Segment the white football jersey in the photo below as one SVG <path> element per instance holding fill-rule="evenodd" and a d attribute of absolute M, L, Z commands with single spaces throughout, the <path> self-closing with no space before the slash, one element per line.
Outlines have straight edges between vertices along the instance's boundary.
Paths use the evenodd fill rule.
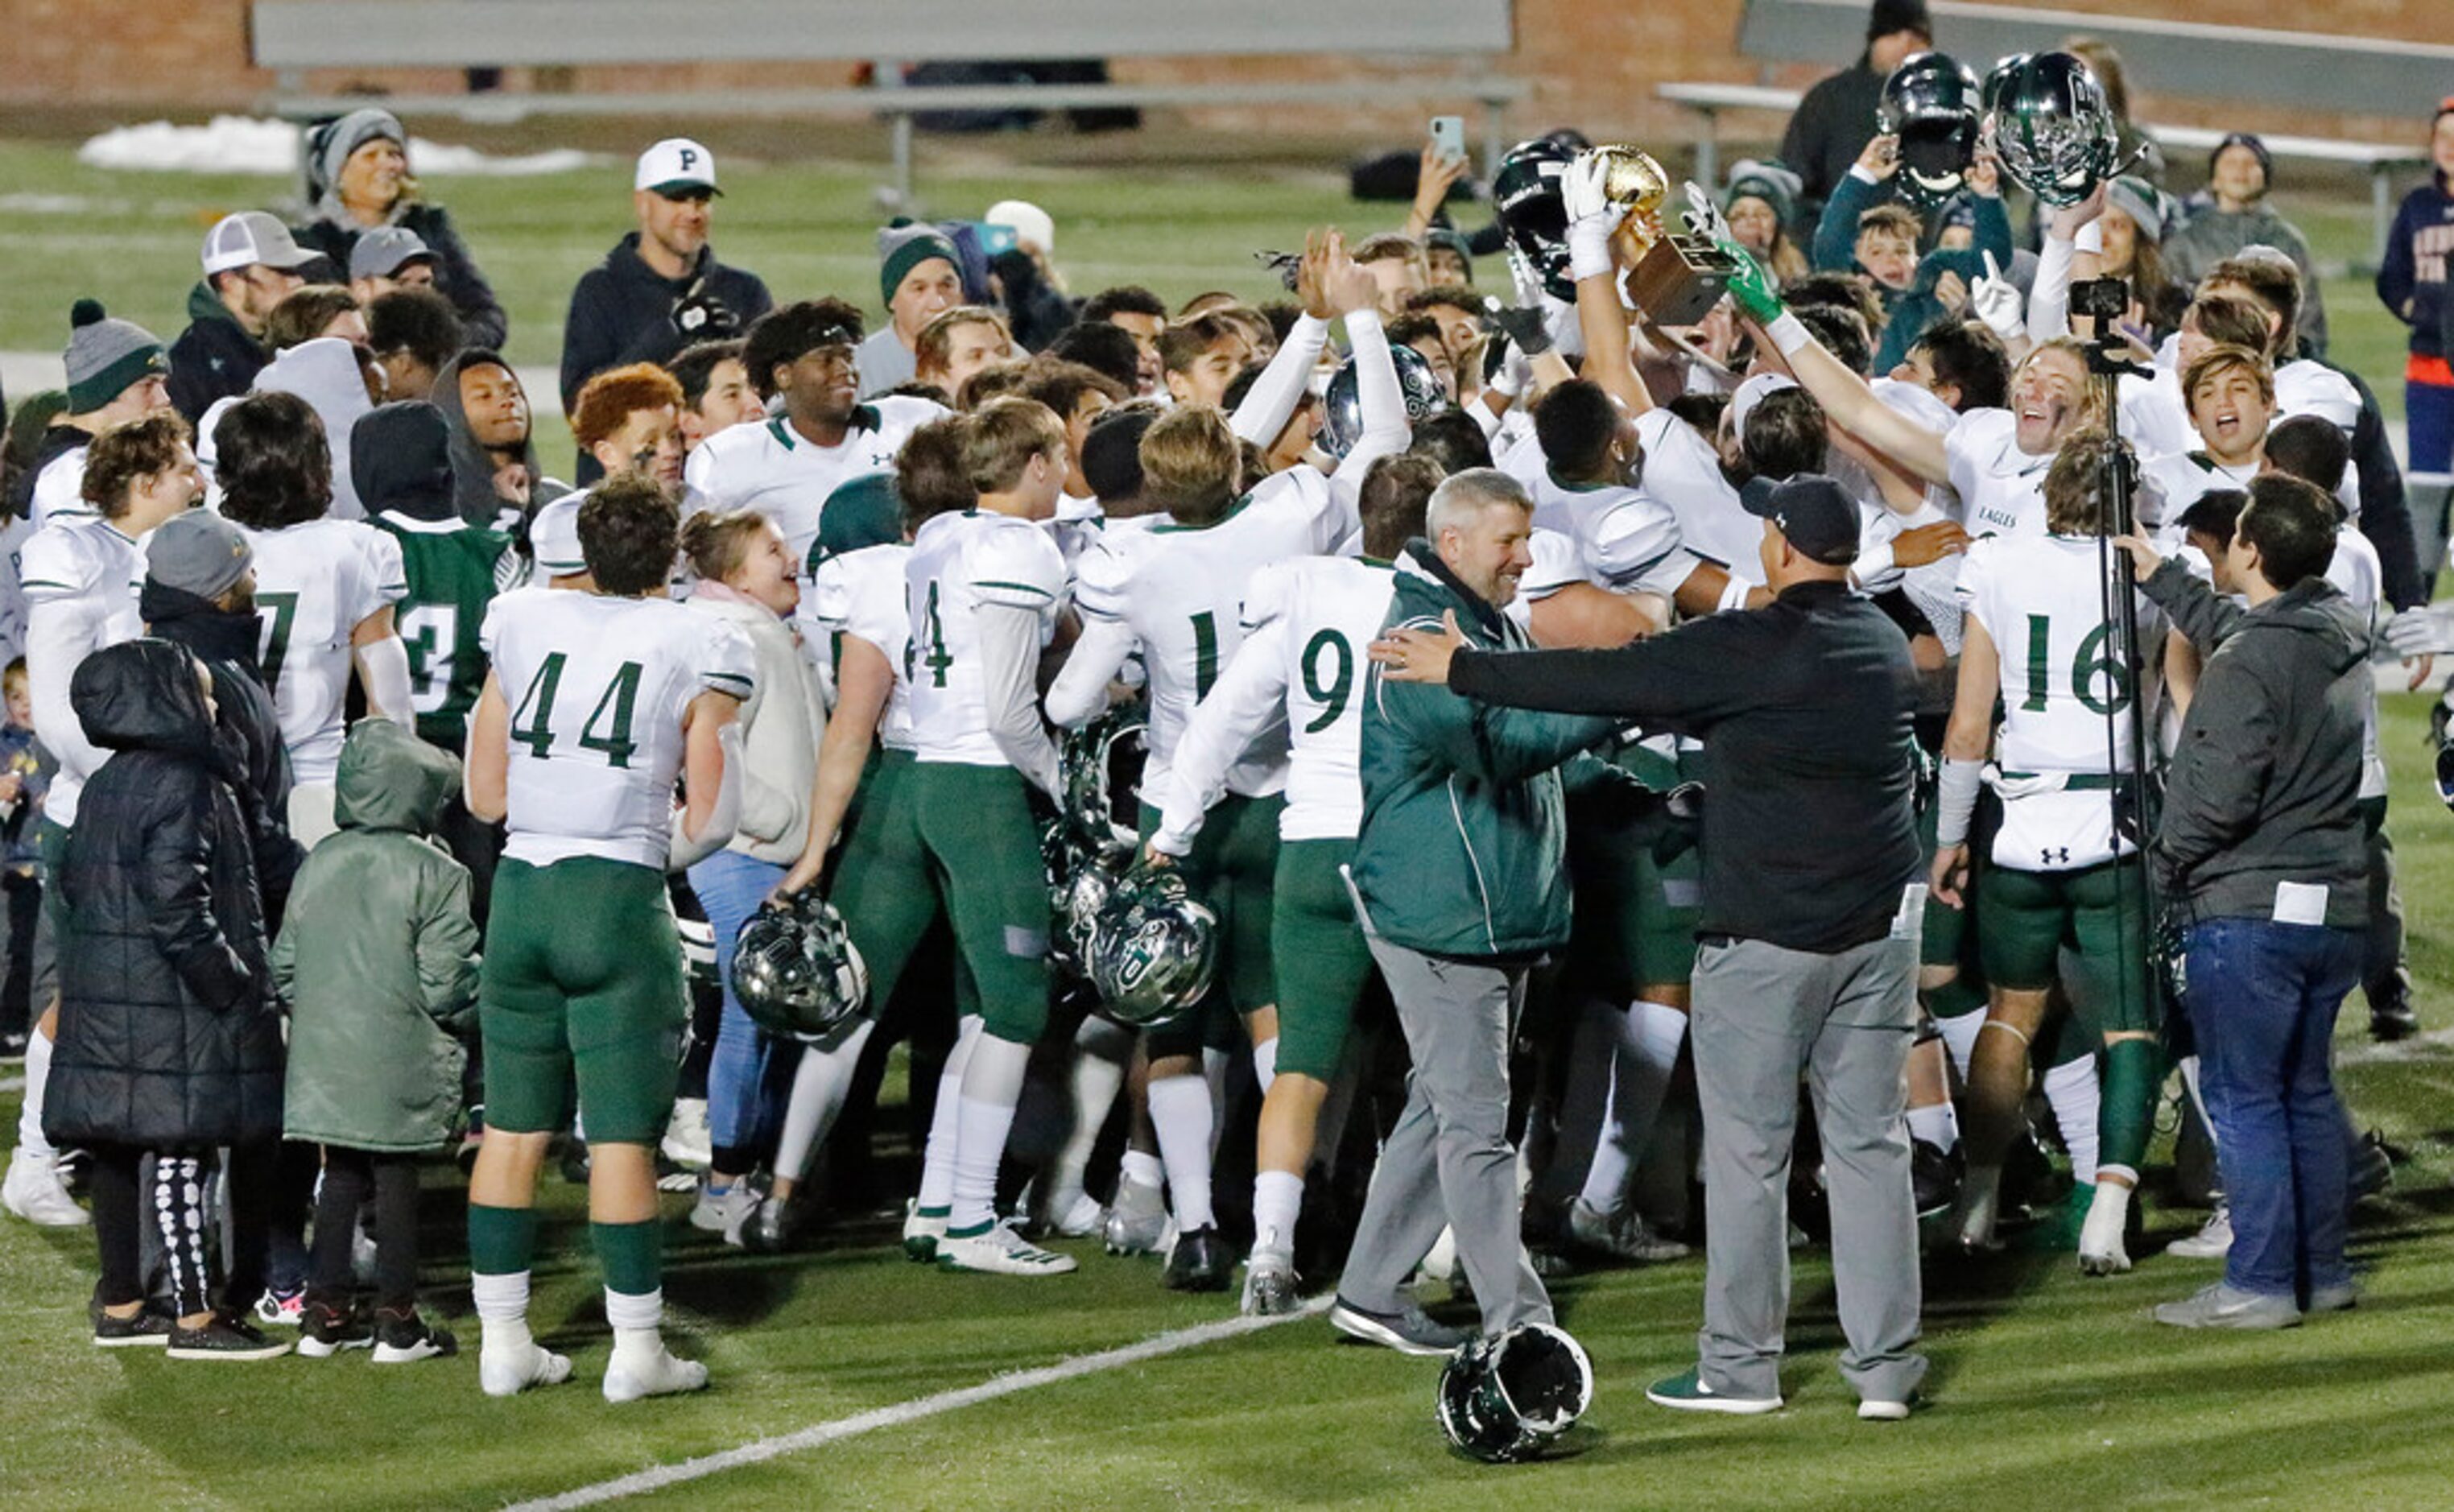
<path fill-rule="evenodd" d="M 1719 455 L 1708 439 L 1673 413 L 1659 408 L 1639 416 L 1635 424 L 1644 450 L 1642 490 L 1670 505 L 1678 521 L 1682 544 L 1693 554 L 1748 577 L 1754 575 L 1761 534 L 1761 521 L 1745 511 L 1739 494 L 1721 471 Z"/>
<path fill-rule="evenodd" d="M 260 635 L 259 664 L 273 699 L 296 783 L 332 784 L 344 738 L 344 709 L 352 668 L 352 633 L 362 620 L 407 595 L 406 576 L 398 539 L 368 524 L 327 517 L 268 531 L 241 529 L 253 551 Z"/>
<path fill-rule="evenodd" d="M 886 748 L 909 753 L 913 748 L 910 693 L 904 675 L 911 624 L 907 595 L 906 569 L 912 547 L 891 542 L 830 556 L 818 568 L 802 610 L 811 630 L 810 639 L 822 650 L 831 667 L 837 665 L 839 638 L 847 635 L 867 642 L 885 656 L 895 678 L 878 726 L 878 738 Z"/>
<path fill-rule="evenodd" d="M 2355 606 L 2373 641 L 2377 635 L 2383 604 L 2382 565 L 2374 547 L 2354 524 L 2346 522 L 2338 530 L 2336 549 L 2323 575 Z M 2363 799 L 2384 796 L 2388 780 L 2379 745 L 2377 695 L 2372 681 L 2363 710 L 2363 775 L 2359 795 Z"/>
<path fill-rule="evenodd" d="M 91 517 L 97 514 L 81 494 L 89 446 L 76 446 L 56 455 L 36 476 L 30 506 L 29 520 L 37 530 L 56 517 Z"/>
<path fill-rule="evenodd" d="M 2042 484 L 2053 455 L 2030 456 L 2016 446 L 2017 417 L 2007 409 L 1979 409 L 1963 412 L 1943 438 L 1949 478 L 1961 501 L 1960 521 L 1971 538 L 2001 534 L 2042 535 L 2045 534 Z"/>
<path fill-rule="evenodd" d="M 1668 503 L 1647 490 L 1620 485 L 1561 483 L 1545 467 L 1525 482 L 1535 503 L 1533 525 L 1570 536 L 1582 555 L 1592 582 L 1618 591 L 1643 589 L 1670 597 L 1701 563 L 1683 544 L 1679 515 Z"/>
<path fill-rule="evenodd" d="M 1359 742 L 1367 649 L 1385 621 L 1395 586 L 1392 568 L 1344 557 L 1312 556 L 1273 564 L 1255 573 L 1246 595 L 1246 635 L 1216 690 L 1197 708 L 1177 750 L 1166 788 L 1157 794 L 1162 816 L 1156 840 L 1163 850 L 1182 855 L 1206 811 L 1225 790 L 1232 766 L 1281 723 L 1290 756 L 1278 833 L 1287 840 L 1355 837 L 1360 822 Z"/>
<path fill-rule="evenodd" d="M 68 692 L 76 666 L 92 652 L 146 634 L 137 600 L 148 568 L 142 546 L 94 513 L 62 514 L 32 534 L 18 554 L 18 568 L 29 615 L 29 687 L 39 736 L 60 763 L 45 803 L 44 815 L 63 826 L 72 828 L 83 783 L 109 755 L 86 742 Z"/>
<path fill-rule="evenodd" d="M 902 670 L 908 686 L 914 753 L 920 761 L 998 767 L 1011 765 L 992 736 L 986 694 L 980 611 L 991 604 L 1028 609 L 1037 614 L 1043 637 L 1053 622 L 1067 579 L 1062 555 L 1049 535 L 1034 522 L 993 513 L 967 511 L 938 515 L 922 525 L 906 558 L 909 635 Z"/>
<path fill-rule="evenodd" d="M 508 857 L 539 866 L 584 855 L 665 870 L 685 747 L 681 717 L 692 700 L 708 691 L 746 699 L 755 687 L 755 652 L 738 625 L 663 597 L 622 598 L 531 587 L 494 599 L 480 635 L 509 711 Z"/>
<path fill-rule="evenodd" d="M 2066 871 L 2092 865 L 2116 856 L 2109 788 L 2034 790 L 2029 778 L 2083 776 L 2096 780 L 2131 770 L 2131 722 L 2124 712 L 2134 692 L 2117 680 L 2107 649 L 2112 637 L 2103 595 L 2106 567 L 2097 539 L 2047 535 L 2001 537 L 1971 543 L 1961 569 L 1960 589 L 1967 613 L 1993 639 L 1999 655 L 2003 720 L 1997 745 L 2005 816 L 1992 851 L 1996 863 L 2020 871 Z M 2153 645 L 2161 635 L 2152 606 L 2142 596 L 2137 601 L 2142 643 Z"/>
<path fill-rule="evenodd" d="M 758 424 L 735 426 L 711 435 L 693 452 L 684 469 L 689 494 L 682 512 L 687 515 L 708 510 L 755 510 L 780 530 L 796 566 L 806 562 L 818 532 L 823 504 L 839 485 L 858 475 L 891 470 L 904 439 L 917 427 L 951 412 L 927 399 L 887 395 L 860 405 L 843 441 L 832 448 L 818 446 L 794 429 L 789 419 L 779 415 Z"/>
<path fill-rule="evenodd" d="M 1527 538 L 1532 566 L 1520 576 L 1517 594 L 1500 612 L 1530 634 L 1532 606 L 1571 585 L 1592 582 L 1593 575 L 1574 538 L 1560 532 L 1536 527 Z"/>
<path fill-rule="evenodd" d="M 2134 507 L 2142 521 L 2157 531 L 2159 540 L 2169 544 L 2179 540 L 2179 517 L 2207 493 L 2246 490 L 2261 469 L 2254 463 L 2239 468 L 2224 466 L 2203 452 L 2192 451 L 2175 454 L 2150 457 L 2140 465 L 2141 485 Z"/>
<path fill-rule="evenodd" d="M 1149 692 L 1145 789 L 1155 796 L 1164 792 L 1163 776 L 1195 706 L 1204 698 L 1243 638 L 1248 587 L 1260 569 L 1276 562 L 1334 552 L 1358 526 L 1352 498 L 1315 469 L 1297 468 L 1267 477 L 1223 517 L 1205 527 L 1186 527 L 1164 517 L 1138 534 L 1084 557 L 1075 600 L 1085 621 L 1107 620 L 1125 624 L 1140 643 Z M 1247 796 L 1275 793 L 1285 783 L 1281 750 L 1253 752 L 1228 774 L 1229 790 Z"/>

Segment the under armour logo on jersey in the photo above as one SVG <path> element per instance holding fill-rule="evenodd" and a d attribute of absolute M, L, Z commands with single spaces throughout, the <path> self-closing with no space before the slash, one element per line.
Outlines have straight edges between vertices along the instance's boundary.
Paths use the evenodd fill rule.
<path fill-rule="evenodd" d="M 2041 849 L 2041 863 L 2046 865 L 2068 864 L 2069 851 L 2067 847 Z"/>

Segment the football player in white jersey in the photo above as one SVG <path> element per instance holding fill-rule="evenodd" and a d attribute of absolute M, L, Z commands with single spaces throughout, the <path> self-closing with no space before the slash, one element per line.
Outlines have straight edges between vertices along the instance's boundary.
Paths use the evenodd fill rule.
<path fill-rule="evenodd" d="M 839 484 L 859 474 L 885 471 L 910 431 L 946 412 L 926 399 L 889 395 L 861 404 L 855 353 L 863 336 L 860 312 L 839 299 L 825 298 L 788 305 L 762 316 L 748 332 L 743 359 L 761 399 L 781 401 L 781 413 L 757 425 L 739 426 L 711 436 L 691 454 L 686 470 L 690 512 L 708 509 L 753 509 L 777 523 L 796 562 L 807 562 L 825 501 Z"/>
<path fill-rule="evenodd" d="M 2149 457 L 2142 466 L 2142 493 L 2153 493 L 2157 524 L 2169 535 L 2178 517 L 2207 492 L 2243 490 L 2263 466 L 2263 444 L 2275 405 L 2272 374 L 2259 351 L 2221 344 L 2204 350 L 2185 368 L 2182 381 L 2198 447 L 2172 454 Z"/>
<path fill-rule="evenodd" d="M 111 428 L 143 417 L 175 413 L 166 384 L 171 368 L 163 345 L 149 333 L 128 321 L 108 318 L 98 301 L 79 299 L 71 312 L 72 333 L 64 358 L 69 379 L 66 410 L 52 420 L 31 460 L 36 472 L 25 482 L 24 514 L 37 530 L 58 513 L 80 514 L 91 512 L 80 483 L 91 439 Z"/>
<path fill-rule="evenodd" d="M 896 538 L 826 553 L 819 560 L 804 612 L 806 630 L 832 662 L 836 699 L 821 741 L 809 806 L 811 824 L 803 855 L 777 887 L 780 895 L 796 895 L 818 883 L 834 860 L 831 896 L 868 971 L 868 1012 L 827 1041 L 806 1045 L 797 1064 L 774 1162 L 772 1191 L 743 1233 L 750 1248 L 788 1247 L 799 1218 L 790 1204 L 815 1149 L 826 1139 L 842 1108 L 877 1017 L 884 1012 L 914 952 L 945 914 L 914 819 L 911 785 L 915 756 L 908 683 L 904 675 L 912 621 L 906 600 L 911 534 L 930 518 L 969 509 L 977 498 L 963 463 L 967 418 L 951 414 L 915 430 L 895 461 L 895 493 L 902 514 Z M 951 1119 L 960 1092 L 959 1079 L 941 1090 L 940 1105 Z"/>
<path fill-rule="evenodd" d="M 1140 446 L 1144 498 L 1164 508 L 1167 516 L 1137 534 L 1104 540 L 1082 563 L 1075 599 L 1086 625 L 1047 699 L 1051 718 L 1076 728 L 1105 708 L 1110 686 L 1138 647 L 1148 680 L 1150 710 L 1144 775 L 1144 830 L 1155 826 L 1174 750 L 1196 705 L 1204 699 L 1242 638 L 1248 586 L 1258 570 L 1276 561 L 1334 552 L 1358 529 L 1357 492 L 1373 460 L 1402 448 L 1408 433 L 1397 376 L 1375 304 L 1375 283 L 1331 237 L 1316 239 L 1318 278 L 1306 275 L 1307 295 L 1343 319 L 1355 350 L 1365 427 L 1333 475 L 1301 466 L 1238 488 L 1241 447 L 1225 414 L 1206 405 L 1185 403 L 1152 424 Z M 1263 1092 L 1273 1079 L 1277 1030 L 1270 904 L 1285 768 L 1283 751 L 1269 750 L 1237 762 L 1225 780 L 1229 792 L 1185 865 L 1188 879 L 1219 917 L 1225 957 L 1209 1011 L 1189 1014 L 1149 1034 L 1151 1114 L 1172 1194 L 1178 1236 L 1165 1280 L 1172 1288 L 1211 1291 L 1227 1285 L 1234 1261 L 1217 1231 L 1210 1197 L 1209 1169 L 1217 1112 L 1203 1067 L 1203 1050 L 1226 1048 L 1217 1009 L 1229 1005 L 1245 1019 Z"/>
<path fill-rule="evenodd" d="M 606 370 L 591 377 L 578 393 L 572 416 L 573 436 L 584 454 L 595 461 L 605 475 L 627 472 L 649 476 L 677 503 L 682 496 L 685 433 L 681 418 L 685 402 L 682 386 L 664 368 L 642 363 Z"/>
<path fill-rule="evenodd" d="M 2117 794 L 2144 754 L 2133 746 L 2129 701 L 2141 696 L 2105 607 L 2110 594 L 2132 593 L 2127 568 L 2102 539 L 2109 526 L 2101 480 L 2117 441 L 2099 429 L 2067 437 L 2046 478 L 2047 534 L 2001 536 L 1971 545 L 1959 580 L 1967 614 L 1957 694 L 1946 736 L 1932 885 L 1946 906 L 1964 906 L 1970 865 L 1967 839 L 1981 772 L 1990 754 L 1999 761 L 2003 816 L 1975 903 L 1991 1004 L 1971 1060 L 1966 1113 L 1968 1165 L 1956 1220 L 1958 1240 L 1974 1249 L 1992 1245 L 2002 1161 L 2029 1085 L 2030 1047 L 2043 1021 L 2063 942 L 2073 940 L 2082 980 L 2069 984 L 2074 1010 L 2091 1018 L 2103 1044 L 2095 1177 L 2079 1240 L 2081 1269 L 2092 1275 L 2129 1269 L 2123 1237 L 2165 1067 L 2158 1041 L 2157 997 L 2150 985 L 2147 902 L 2135 842 L 2116 823 Z M 2137 604 L 2142 638 L 2155 624 L 2151 605 Z M 1998 699 L 2005 714 L 1998 744 L 1993 727 Z"/>
<path fill-rule="evenodd" d="M 273 696 L 294 776 L 289 813 L 291 833 L 306 847 L 332 832 L 333 785 L 344 731 L 344 707 L 353 665 L 365 690 L 370 714 L 413 724 L 414 707 L 407 654 L 395 629 L 393 607 L 408 592 L 398 540 L 363 522 L 331 519 L 330 456 L 321 424 L 303 398 L 272 391 L 248 396 L 225 412 L 216 428 L 223 514 L 245 532 L 254 554 L 263 679 Z"/>
<path fill-rule="evenodd" d="M 534 1185 L 553 1135 L 566 1124 L 573 1084 L 590 1142 L 590 1225 L 614 1342 L 602 1391 L 613 1401 L 703 1387 L 706 1367 L 672 1357 L 660 1337 L 662 1257 L 654 1155 L 674 1103 L 686 992 L 664 875 L 727 844 L 739 810 L 737 708 L 754 685 L 754 654 L 738 627 L 674 602 L 664 595 L 679 530 L 675 507 L 651 480 L 618 476 L 599 484 L 581 510 L 578 529 L 594 585 L 587 592 L 517 591 L 493 601 L 483 636 L 492 670 L 471 722 L 466 796 L 473 814 L 509 824 L 488 930 L 480 990 L 488 1123 L 471 1183 L 469 1228 L 473 1297 L 482 1326 L 481 1386 L 493 1396 L 567 1380 L 572 1363 L 533 1342 L 526 1318 L 536 1227 Z"/>
<path fill-rule="evenodd" d="M 58 762 L 35 834 L 48 876 L 59 877 L 82 786 L 109 755 L 88 743 L 69 696 L 76 665 L 97 649 L 144 635 L 137 595 L 148 567 L 140 540 L 161 523 L 199 503 L 204 488 L 184 420 L 167 411 L 107 429 L 88 448 L 79 474 L 85 509 L 61 513 L 26 541 L 18 564 L 29 605 L 27 664 L 35 731 Z M 25 1101 L 0 1202 L 20 1217 L 46 1226 L 81 1226 L 89 1220 L 58 1180 L 54 1150 L 41 1129 L 56 1018 L 56 998 L 41 1011 L 26 1047 Z M 56 884 L 42 892 L 52 928 L 64 923 L 65 897 Z"/>
<path fill-rule="evenodd" d="M 1032 1050 L 1046 1026 L 1049 993 L 1047 890 L 1028 790 L 1059 796 L 1057 751 L 1040 722 L 1036 691 L 1037 659 L 1065 591 L 1064 560 L 1041 522 L 1053 517 L 1067 468 L 1063 424 L 1044 405 L 1008 396 L 986 404 L 966 422 L 965 468 L 978 494 L 977 509 L 935 516 L 920 527 L 906 563 L 910 639 L 904 652 L 915 758 L 910 779 L 919 845 L 979 999 L 979 1015 L 965 1017 L 941 1086 L 918 1195 L 905 1228 L 907 1251 L 933 1252 L 941 1268 L 1032 1276 L 1072 1271 L 1075 1260 L 1027 1243 L 994 1209 L 996 1179 Z"/>

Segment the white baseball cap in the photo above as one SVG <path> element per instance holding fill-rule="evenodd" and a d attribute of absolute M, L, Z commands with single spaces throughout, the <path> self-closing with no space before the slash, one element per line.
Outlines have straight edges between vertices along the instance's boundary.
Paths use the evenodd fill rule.
<path fill-rule="evenodd" d="M 685 138 L 668 138 L 654 143 L 638 157 L 634 177 L 634 191 L 652 191 L 674 198 L 678 192 L 695 189 L 718 194 L 713 153 L 699 142 Z"/>
<path fill-rule="evenodd" d="M 1007 227 L 1015 232 L 1018 240 L 1036 245 L 1043 253 L 1054 255 L 1054 220 L 1045 211 L 1034 204 L 1016 199 L 1009 199 L 991 206 L 983 217 L 984 224 Z"/>
<path fill-rule="evenodd" d="M 202 247 L 202 270 L 208 278 L 218 272 L 261 265 L 292 272 L 312 261 L 314 255 L 299 248 L 288 228 L 276 217 L 265 212 L 245 212 L 225 216 L 209 231 Z"/>

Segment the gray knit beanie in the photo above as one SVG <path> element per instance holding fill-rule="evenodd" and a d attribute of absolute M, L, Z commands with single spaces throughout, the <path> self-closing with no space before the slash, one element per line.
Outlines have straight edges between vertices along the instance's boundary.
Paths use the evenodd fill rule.
<path fill-rule="evenodd" d="M 155 529 L 147 545 L 148 577 L 155 583 L 209 600 L 217 599 L 239 581 L 251 564 L 251 548 L 240 529 L 211 511 L 195 509 L 174 516 Z"/>
<path fill-rule="evenodd" d="M 340 117 L 324 132 L 317 166 L 320 183 L 336 194 L 341 171 L 352 153 L 368 142 L 378 138 L 389 139 L 407 149 L 409 138 L 399 120 L 390 112 L 376 108 L 362 108 Z"/>
<path fill-rule="evenodd" d="M 98 410 L 147 374 L 168 375 L 170 366 L 163 344 L 152 334 L 131 322 L 108 317 L 101 303 L 89 298 L 77 300 L 71 311 L 71 333 L 64 354 L 69 398 L 68 413 L 84 414 Z"/>

